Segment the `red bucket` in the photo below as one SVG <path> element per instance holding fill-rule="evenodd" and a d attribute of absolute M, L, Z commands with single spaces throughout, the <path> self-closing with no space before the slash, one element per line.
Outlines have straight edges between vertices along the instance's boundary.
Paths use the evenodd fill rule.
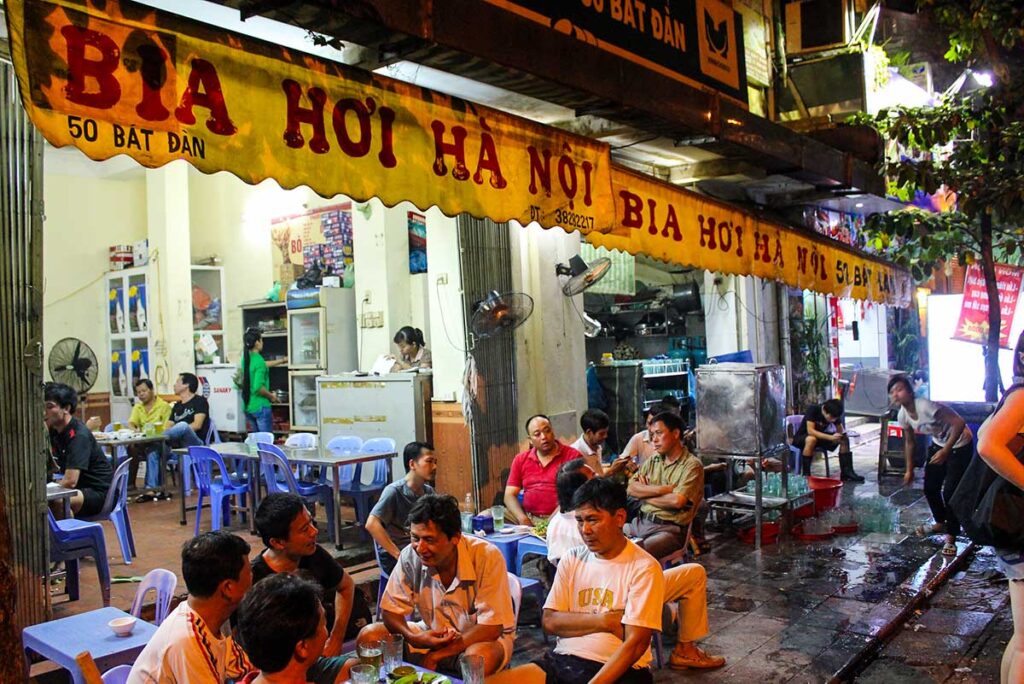
<path fill-rule="evenodd" d="M 781 530 L 781 526 L 780 522 L 771 521 L 762 523 L 762 545 L 774 544 L 778 539 L 779 534 Z M 738 531 L 737 535 L 740 540 L 752 544 L 756 542 L 756 526 L 752 526 Z"/>
<path fill-rule="evenodd" d="M 795 519 L 799 520 L 815 516 L 815 506 L 814 502 L 810 502 L 792 510 L 792 514 Z"/>
<path fill-rule="evenodd" d="M 836 508 L 839 502 L 840 496 L 842 492 L 842 483 L 840 479 L 817 477 L 812 476 L 808 478 L 808 486 L 813 491 L 815 507 L 818 512 L 825 510 Z"/>

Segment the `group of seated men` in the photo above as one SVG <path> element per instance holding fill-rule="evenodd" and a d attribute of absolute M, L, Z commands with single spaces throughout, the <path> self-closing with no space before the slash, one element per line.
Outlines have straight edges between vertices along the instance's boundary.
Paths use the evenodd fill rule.
<path fill-rule="evenodd" d="M 100 427 L 98 419 L 90 419 L 91 426 L 74 415 L 80 401 L 77 392 L 66 384 L 51 382 L 44 386 L 44 422 L 48 430 L 53 469 L 62 475 L 58 485 L 77 491 L 70 498 L 71 510 L 76 517 L 89 517 L 100 513 L 113 477 L 113 466 L 92 433 Z M 197 394 L 199 381 L 193 373 L 181 373 L 173 386 L 178 402 L 169 404 L 157 395 L 152 382 L 144 377 L 136 381 L 135 394 L 139 401 L 133 408 L 128 426 L 141 431 L 147 424 L 164 426 L 164 440 L 170 448 L 203 445 L 210 427 L 208 418 L 209 406 L 205 398 Z M 151 447 L 147 454 L 146 483 L 148 492 L 136 500 L 149 500 L 168 496 L 156 491 L 161 484 L 160 447 Z M 134 469 L 138 465 L 134 458 L 130 467 L 130 482 L 134 482 Z M 54 508 L 55 515 L 61 514 L 59 508 Z"/>
<path fill-rule="evenodd" d="M 464 653 L 482 656 L 486 676 L 556 682 L 609 681 L 650 682 L 651 638 L 661 628 L 664 605 L 678 603 L 679 634 L 668 664 L 674 668 L 719 668 L 725 659 L 704 653 L 695 642 L 707 634 L 706 576 L 700 564 L 686 564 L 663 571 L 648 549 L 682 548 L 679 514 L 690 514 L 700 499 L 687 497 L 701 470 L 688 462 L 694 458 L 681 443 L 682 421 L 676 414 L 657 415 L 650 425 L 656 452 L 634 475 L 628 490 L 643 502 L 642 517 L 627 526 L 627 489 L 617 477 L 595 473 L 581 455 L 555 465 L 549 559 L 558 566 L 543 611 L 543 628 L 558 638 L 556 647 L 538 663 L 506 670 L 513 653 L 516 623 L 505 559 L 495 545 L 463 532 L 456 498 L 435 494 L 429 484 L 438 462 L 429 444 L 413 443 L 405 449 L 406 478 L 387 487 L 367 526 L 381 547 L 381 562 L 392 561 L 380 605 L 381 621 L 368 624 L 370 612 L 341 566 L 316 543 L 316 527 L 300 496 L 271 494 L 260 503 L 255 522 L 266 549 L 249 561 L 249 544 L 228 532 L 211 532 L 187 542 L 182 553 L 182 572 L 190 596 L 161 625 L 134 665 L 128 682 L 316 681 L 345 682 L 353 661 L 341 655 L 343 640 L 376 641 L 391 633 L 404 637 L 406 659 L 429 669 L 457 673 L 457 658 Z M 567 448 L 540 433 L 534 445 L 540 459 Z M 301 615 L 287 600 L 308 605 L 312 590 L 321 607 Z M 536 433 L 550 432 L 550 420 L 535 416 L 530 422 Z M 227 628 L 237 608 L 235 642 Z"/>

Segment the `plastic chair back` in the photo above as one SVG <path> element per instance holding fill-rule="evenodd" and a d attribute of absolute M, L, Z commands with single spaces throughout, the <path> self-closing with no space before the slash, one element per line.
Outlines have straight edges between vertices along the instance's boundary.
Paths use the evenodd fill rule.
<path fill-rule="evenodd" d="M 128 676 L 131 671 L 132 667 L 131 665 L 119 665 L 108 670 L 102 674 L 102 680 L 104 684 L 126 684 L 128 680 Z"/>
<path fill-rule="evenodd" d="M 317 445 L 317 437 L 312 433 L 297 433 L 289 436 L 285 442 L 285 446 L 300 448 L 315 448 Z"/>
<path fill-rule="evenodd" d="M 205 441 L 205 445 L 216 444 L 222 443 L 214 421 L 209 415 L 205 418 L 208 422 L 208 429 Z"/>
<path fill-rule="evenodd" d="M 519 613 L 522 601 L 522 586 L 518 577 L 511 572 L 507 572 L 510 594 L 511 594 L 515 625 L 518 624 Z"/>
<path fill-rule="evenodd" d="M 174 573 L 166 569 L 156 568 L 146 574 L 138 588 L 131 607 L 130 613 L 137 618 L 141 616 L 141 612 L 146 594 L 151 590 L 155 592 L 155 617 L 154 624 L 160 626 L 168 613 L 171 600 L 177 585 L 177 578 Z"/>
<path fill-rule="evenodd" d="M 394 453 L 396 448 L 395 440 L 391 438 L 380 437 L 367 440 L 363 443 L 360 452 L 364 454 L 379 454 Z"/>
<path fill-rule="evenodd" d="M 193 446 L 189 448 L 189 456 L 192 461 L 193 469 L 199 489 L 203 492 L 209 494 L 214 477 L 213 470 L 214 464 L 219 469 L 224 483 L 237 486 L 242 486 L 234 480 L 221 455 L 209 447 Z"/>
<path fill-rule="evenodd" d="M 266 483 L 268 493 L 298 493 L 297 483 L 286 458 L 276 451 L 265 449 L 269 445 L 261 444 L 258 449 L 261 473 Z"/>
<path fill-rule="evenodd" d="M 357 452 L 363 447 L 363 441 L 359 436 L 344 435 L 340 435 L 329 440 L 326 446 L 329 451 L 336 452 Z"/>
<path fill-rule="evenodd" d="M 796 433 L 803 419 L 803 415 L 792 415 L 785 417 L 787 436 L 791 441 Z"/>
<path fill-rule="evenodd" d="M 382 487 L 386 486 L 388 483 L 388 459 L 379 459 L 374 462 L 373 478 L 369 485 L 371 488 Z"/>
<path fill-rule="evenodd" d="M 273 433 L 267 432 L 252 432 L 247 435 L 244 441 L 245 444 L 274 444 L 274 437 Z"/>
<path fill-rule="evenodd" d="M 96 514 L 88 519 L 106 519 L 115 508 L 124 508 L 127 499 L 128 477 L 128 472 L 131 461 L 127 460 L 118 466 L 114 472 L 111 483 L 104 501 L 102 509 Z"/>

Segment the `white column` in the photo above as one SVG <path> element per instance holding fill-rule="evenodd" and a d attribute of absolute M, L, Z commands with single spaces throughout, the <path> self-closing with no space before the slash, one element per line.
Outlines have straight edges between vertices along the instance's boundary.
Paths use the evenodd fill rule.
<path fill-rule="evenodd" d="M 175 162 L 159 169 L 146 171 L 147 220 L 150 255 L 149 281 L 155 286 L 151 292 L 151 306 L 156 305 L 156 311 L 149 312 L 155 358 L 152 368 L 158 392 L 170 394 L 174 380 L 180 372 L 194 372 L 193 320 L 192 319 L 188 165 L 184 162 Z"/>

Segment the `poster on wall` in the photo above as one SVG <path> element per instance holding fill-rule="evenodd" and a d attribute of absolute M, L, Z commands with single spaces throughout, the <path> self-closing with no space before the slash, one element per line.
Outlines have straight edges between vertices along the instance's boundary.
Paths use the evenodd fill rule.
<path fill-rule="evenodd" d="M 305 270 L 319 263 L 325 272 L 344 278 L 353 265 L 353 243 L 351 203 L 344 203 L 315 209 L 299 214 L 279 217 L 271 219 L 271 239 L 274 247 L 273 260 L 275 278 L 286 286 Z"/>
<path fill-rule="evenodd" d="M 426 233 L 425 216 L 415 212 L 409 211 L 408 216 L 409 262 L 410 274 L 427 273 Z"/>
<path fill-rule="evenodd" d="M 987 343 L 989 327 L 988 319 L 989 305 L 984 275 L 979 265 L 973 264 L 968 267 L 959 319 L 952 339 L 981 344 Z M 1024 270 L 1008 266 L 996 264 L 996 274 L 1001 318 L 999 344 L 1000 348 L 1009 348 L 1009 339 L 1024 274 Z"/>

